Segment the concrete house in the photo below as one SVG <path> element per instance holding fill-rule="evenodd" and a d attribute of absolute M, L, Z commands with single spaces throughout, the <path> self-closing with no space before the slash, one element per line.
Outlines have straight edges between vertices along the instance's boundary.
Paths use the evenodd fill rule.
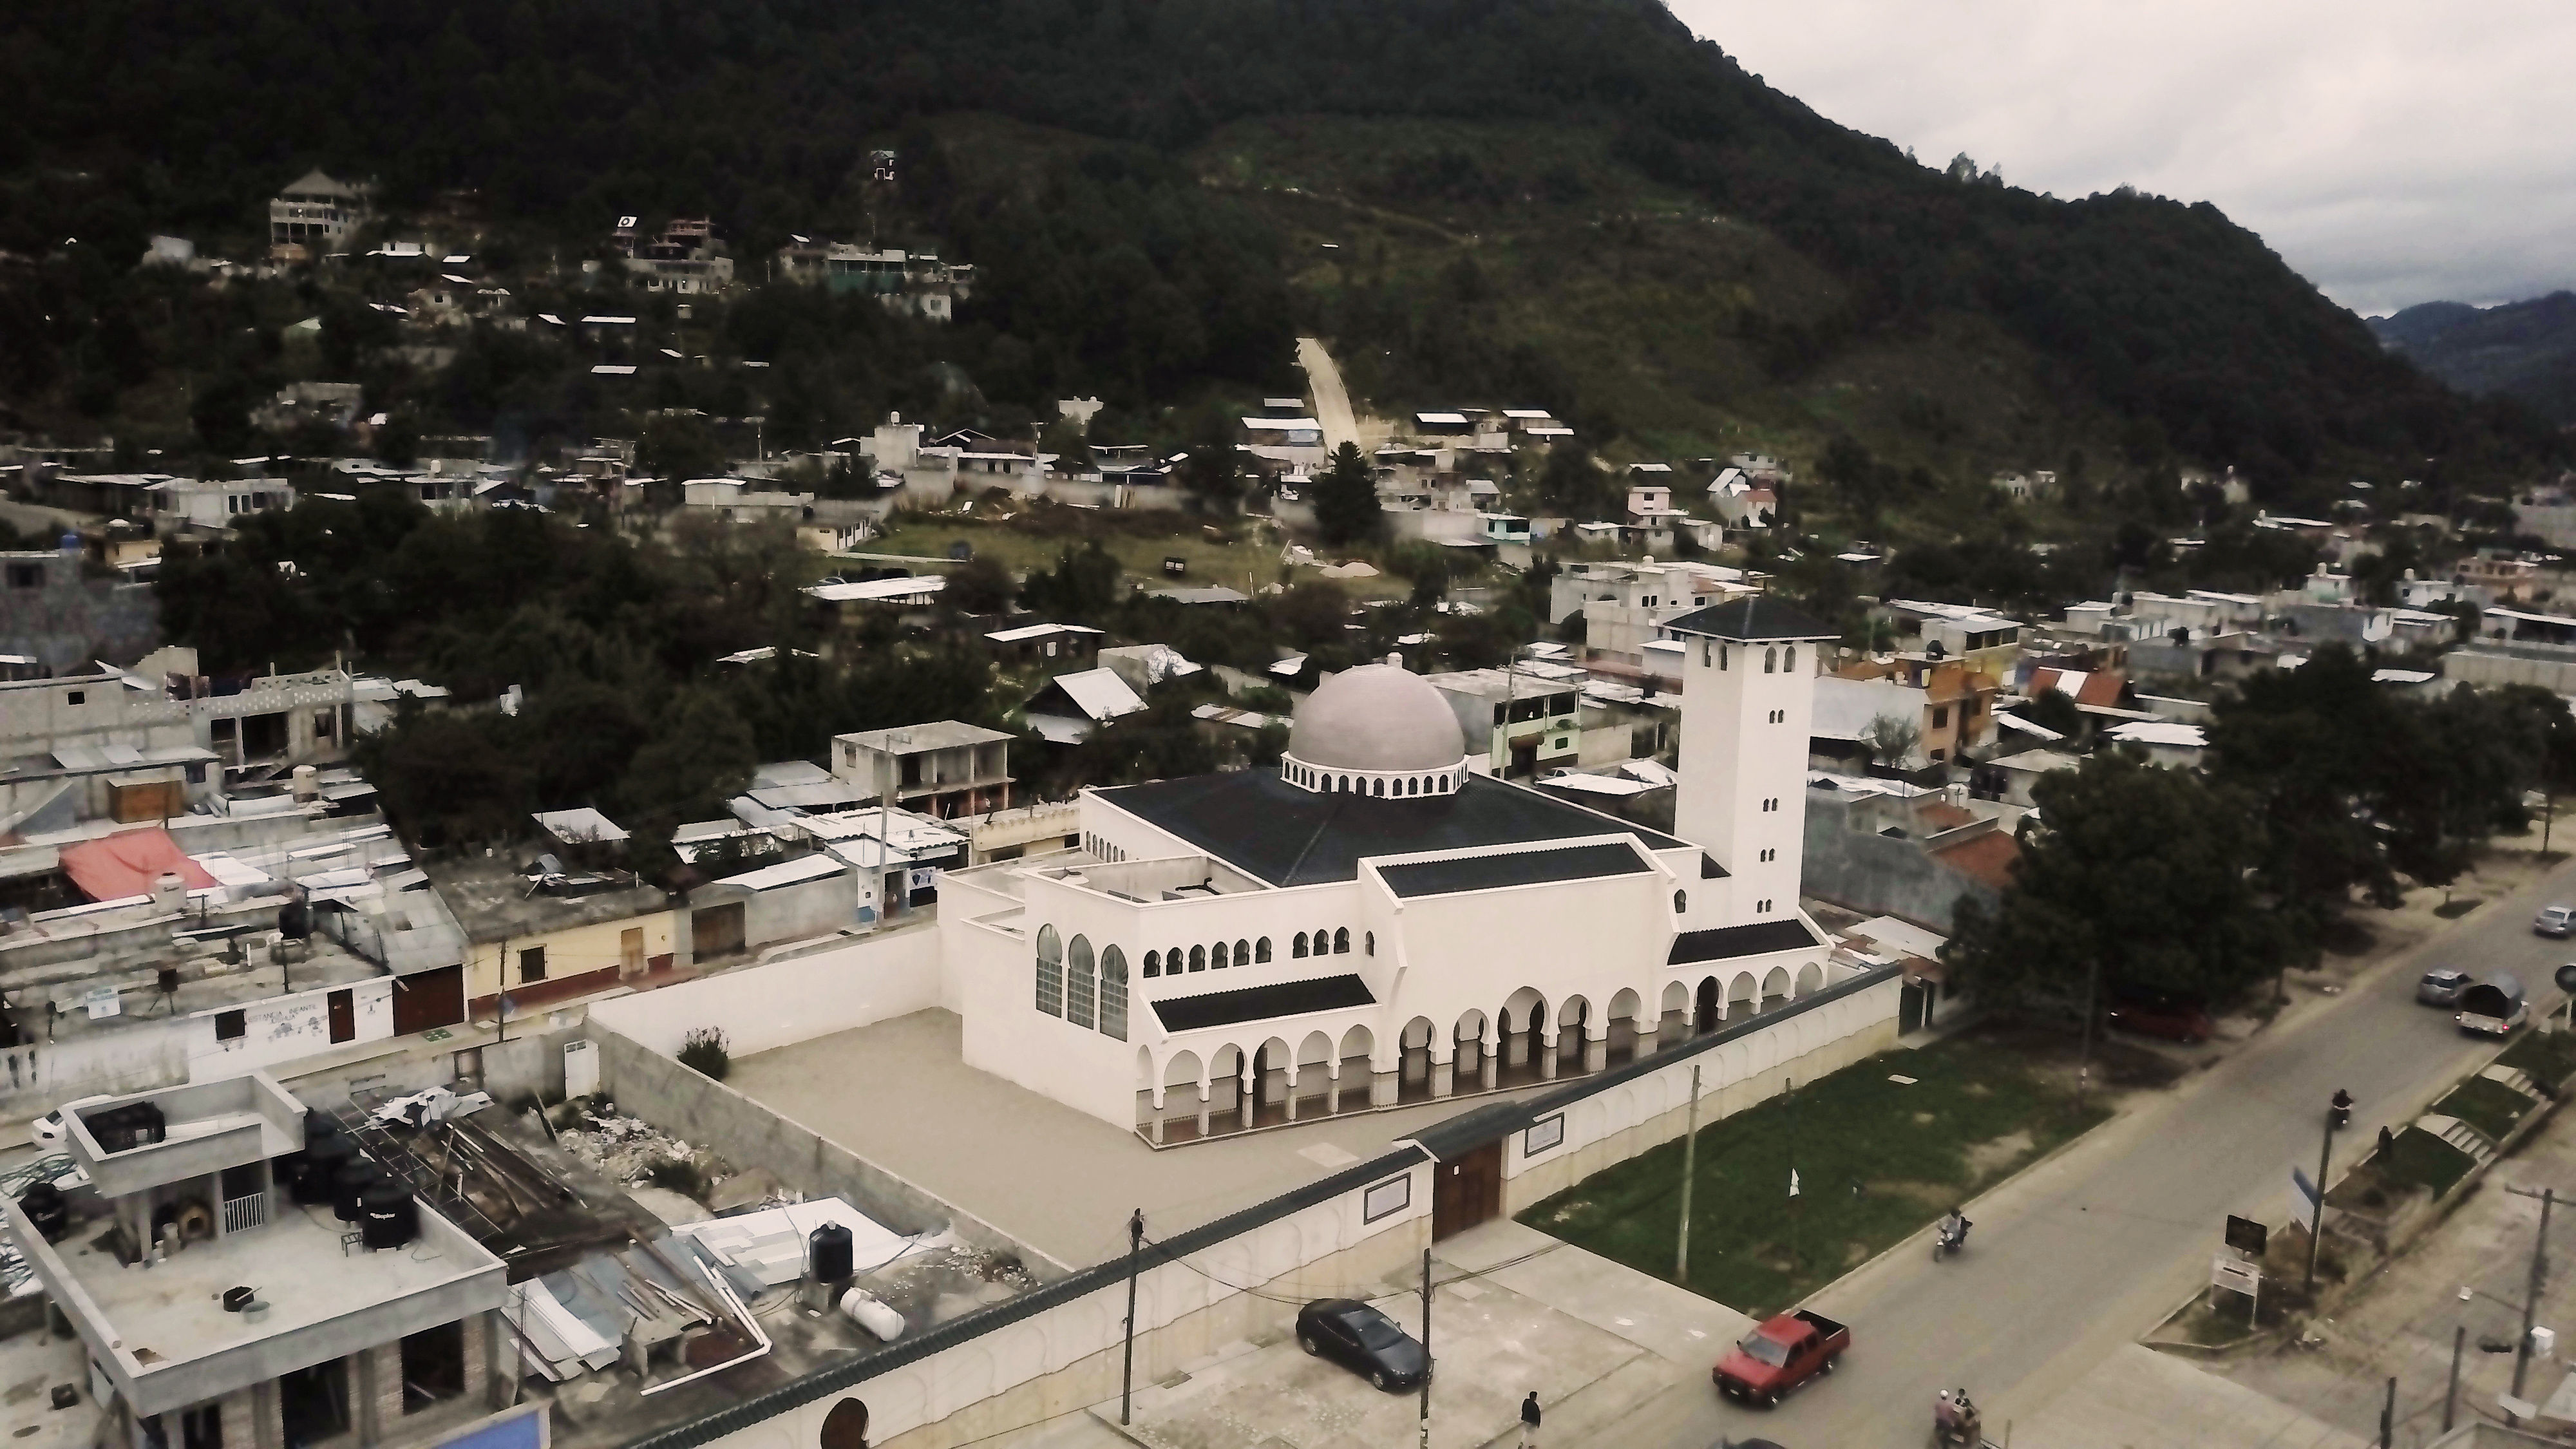
<path fill-rule="evenodd" d="M 340 181 L 317 168 L 289 184 L 269 202 L 270 258 L 279 262 L 304 262 L 345 248 L 348 234 L 368 217 L 369 188 Z"/>
<path fill-rule="evenodd" d="M 389 1185 L 365 1198 L 360 1232 L 303 1207 L 324 1190 L 280 1170 L 310 1143 L 306 1108 L 264 1073 L 255 1073 L 87 1102 L 65 1122 L 67 1151 L 96 1194 L 54 1199 L 43 1225 L 22 1201 L 0 1199 L 10 1236 L 90 1360 L 89 1390 L 109 1412 L 109 1442 L 142 1446 L 345 1444 L 362 1449 L 421 1449 L 491 1435 L 497 1424 L 544 1414 L 541 1403 L 508 1410 L 517 1357 L 495 1320 L 508 1295 L 502 1260 L 407 1189 Z M 533 1434 L 496 1437 L 496 1443 L 542 1442 Z"/>

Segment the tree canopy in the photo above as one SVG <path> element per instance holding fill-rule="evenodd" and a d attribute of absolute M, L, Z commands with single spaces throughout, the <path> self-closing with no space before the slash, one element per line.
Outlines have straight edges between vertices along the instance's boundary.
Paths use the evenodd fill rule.
<path fill-rule="evenodd" d="M 2039 812 L 2023 835 L 2015 883 L 1991 912 L 1972 899 L 1961 902 L 1946 956 L 1981 1000 L 2011 1008 L 2052 1010 L 2081 1005 L 2089 974 L 2098 967 L 2106 990 L 2126 985 L 2223 999 L 2276 972 L 2291 959 L 2295 941 L 2252 877 L 2265 852 L 2261 819 L 2235 791 L 2116 752 L 2090 757 L 2078 770 L 2049 773 L 2032 788 Z"/>

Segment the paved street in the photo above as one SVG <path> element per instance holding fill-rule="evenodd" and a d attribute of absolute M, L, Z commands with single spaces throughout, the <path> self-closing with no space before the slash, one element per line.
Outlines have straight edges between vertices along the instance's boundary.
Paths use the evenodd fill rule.
<path fill-rule="evenodd" d="M 1357 443 L 1359 439 L 1356 418 L 1338 369 L 1322 341 L 1311 337 L 1298 339 L 1297 356 L 1300 367 L 1306 372 L 1312 390 L 1316 416 L 1327 450 L 1337 450 L 1344 442 Z"/>
<path fill-rule="evenodd" d="M 2151 1096 L 2071 1149 L 1971 1207 L 1976 1234 L 1965 1256 L 1937 1265 L 1912 1241 L 1820 1296 L 1814 1306 L 1853 1325 L 1857 1343 L 1843 1371 L 1767 1414 L 1723 1405 L 1702 1386 L 1662 1395 L 1629 1418 L 1616 1442 L 1704 1449 L 1723 1434 L 1838 1449 L 1910 1449 L 1924 1441 L 1933 1394 L 1943 1385 L 1964 1385 L 1985 1407 L 1990 1428 L 2036 1420 L 2047 1407 L 2204 1282 L 2228 1212 L 2280 1222 L 2289 1216 L 2291 1166 L 2315 1170 L 2323 1104 L 2341 1086 L 2359 1098 L 2353 1130 L 2338 1137 L 2338 1151 L 2363 1149 L 2380 1125 L 2406 1122 L 2492 1045 L 2461 1038 L 2446 1014 L 2412 1002 L 2413 981 L 2427 963 L 2517 971 L 2538 1010 L 2561 999 L 2547 978 L 2576 949 L 2529 934 L 2529 919 L 2539 903 L 2576 899 L 2575 863 L 2380 965 L 2340 996 L 2311 998 L 2176 1092 Z"/>

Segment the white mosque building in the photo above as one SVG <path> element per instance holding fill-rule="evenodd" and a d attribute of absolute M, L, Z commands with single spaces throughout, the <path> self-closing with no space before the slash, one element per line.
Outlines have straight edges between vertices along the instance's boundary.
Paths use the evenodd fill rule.
<path fill-rule="evenodd" d="M 1797 908 L 1806 747 L 1819 648 L 1835 631 L 1780 602 L 1755 596 L 1699 610 L 1666 625 L 1686 656 L 1675 835 L 1665 835 L 1475 772 L 1452 708 L 1427 681 L 1390 661 L 1328 678 L 1301 708 L 1280 766 L 1089 791 L 1081 800 L 1081 850 L 957 872 L 942 882 L 943 991 L 962 1018 L 966 1062 L 1164 1145 L 1605 1071 L 1834 984 L 1829 938 Z"/>

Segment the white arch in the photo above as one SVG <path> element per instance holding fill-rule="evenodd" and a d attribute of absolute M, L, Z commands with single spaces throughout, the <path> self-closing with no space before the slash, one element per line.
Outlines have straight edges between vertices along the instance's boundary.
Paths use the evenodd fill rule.
<path fill-rule="evenodd" d="M 1809 962 L 1799 967 L 1792 990 L 1793 997 L 1803 998 L 1821 989 L 1823 982 L 1821 963 Z"/>

